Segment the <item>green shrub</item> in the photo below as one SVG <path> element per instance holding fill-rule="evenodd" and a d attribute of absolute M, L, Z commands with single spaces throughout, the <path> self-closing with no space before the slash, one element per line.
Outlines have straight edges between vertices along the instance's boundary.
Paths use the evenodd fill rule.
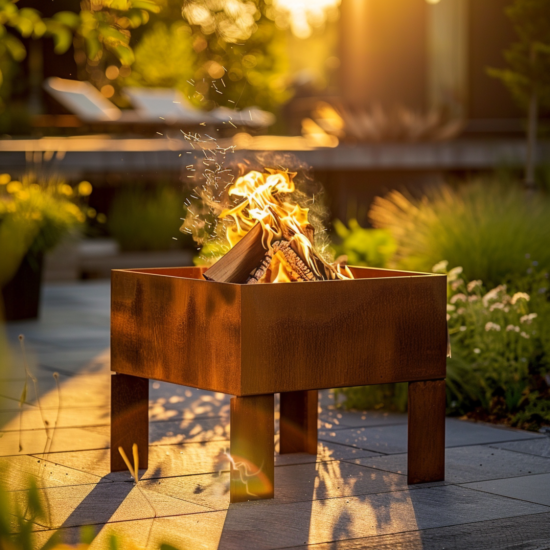
<path fill-rule="evenodd" d="M 449 292 L 448 315 L 449 332 L 452 338 L 453 356 L 448 362 L 448 409 L 452 412 L 489 420 L 498 420 L 528 428 L 550 422 L 550 385 L 548 378 L 550 356 L 546 327 L 550 319 L 548 296 L 548 273 L 530 268 L 528 276 L 516 281 L 516 288 L 509 290 L 506 285 L 500 285 L 487 292 L 480 280 L 468 282 L 451 272 Z"/>
<path fill-rule="evenodd" d="M 519 186 L 511 184 L 505 185 L 490 180 L 479 180 L 458 189 L 448 186 L 429 192 L 421 199 L 413 199 L 393 190 L 386 198 L 376 198 L 369 215 L 375 227 L 389 230 L 397 241 L 396 264 L 401 268 L 422 271 L 426 271 L 443 258 L 449 261 L 449 265 L 461 265 L 470 279 L 480 279 L 490 286 L 496 286 L 522 274 L 526 255 L 546 268 L 550 268 L 550 202 L 545 194 L 529 197 Z"/>
<path fill-rule="evenodd" d="M 107 225 L 109 232 L 118 242 L 122 250 L 130 251 L 143 250 L 163 250 L 182 247 L 189 244 L 189 240 L 179 232 L 180 219 L 185 217 L 185 209 L 183 205 L 183 194 L 168 186 L 164 186 L 153 190 L 148 190 L 141 187 L 126 189 L 118 193 L 115 197 L 108 214 Z"/>
<path fill-rule="evenodd" d="M 333 223 L 334 228 L 337 235 L 342 242 L 333 246 L 334 251 L 336 256 L 346 255 L 348 265 L 379 267 L 386 267 L 388 263 L 396 252 L 397 246 L 391 232 L 385 229 L 367 229 L 360 226 L 357 220 L 353 219 L 348 222 L 349 228 L 344 225 L 341 221 L 337 220 Z"/>

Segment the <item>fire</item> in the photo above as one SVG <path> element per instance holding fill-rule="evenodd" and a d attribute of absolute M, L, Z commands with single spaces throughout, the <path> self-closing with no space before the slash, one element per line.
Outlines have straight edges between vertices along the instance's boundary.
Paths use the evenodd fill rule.
<path fill-rule="evenodd" d="M 231 219 L 233 223 L 227 227 L 226 237 L 232 249 L 258 222 L 262 226 L 262 245 L 267 252 L 265 269 L 256 280 L 261 283 L 271 283 L 313 280 L 349 279 L 354 277 L 347 267 L 328 263 L 315 251 L 313 241 L 314 229 L 308 220 L 308 209 L 292 201 L 290 195 L 296 190 L 293 179 L 296 174 L 285 170 L 266 169 L 264 172 L 252 171 L 237 179 L 228 191 L 230 196 L 241 200 L 235 207 L 223 210 L 219 216 L 220 219 Z"/>

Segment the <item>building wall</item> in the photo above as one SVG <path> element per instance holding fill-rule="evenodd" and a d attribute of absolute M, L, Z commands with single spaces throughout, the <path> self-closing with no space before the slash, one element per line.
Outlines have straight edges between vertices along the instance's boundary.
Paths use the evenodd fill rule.
<path fill-rule="evenodd" d="M 516 38 L 514 31 L 503 10 L 512 0 L 441 0 L 435 4 L 422 0 L 341 0 L 340 55 L 341 60 L 340 83 L 340 96 L 351 107 L 367 107 L 377 102 L 389 107 L 399 104 L 415 109 L 423 110 L 433 106 L 445 107 L 455 114 L 472 119 L 517 119 L 521 113 L 500 81 L 487 76 L 486 67 L 505 67 L 503 52 Z"/>
<path fill-rule="evenodd" d="M 375 101 L 389 107 L 398 104 L 403 104 L 414 109 L 425 109 L 427 99 L 426 87 L 427 77 L 427 0 L 341 0 L 341 35 L 339 56 L 341 61 L 340 84 L 342 98 L 348 105 L 356 107 L 367 106 Z"/>

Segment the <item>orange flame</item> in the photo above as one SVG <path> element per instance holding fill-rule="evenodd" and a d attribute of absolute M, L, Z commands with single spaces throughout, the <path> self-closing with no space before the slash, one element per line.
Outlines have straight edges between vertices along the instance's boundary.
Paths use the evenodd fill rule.
<path fill-rule="evenodd" d="M 269 268 L 258 282 L 287 282 L 304 280 L 303 275 L 289 261 L 284 251 L 290 247 L 311 273 L 313 279 L 349 279 L 354 277 L 348 268 L 326 262 L 315 250 L 313 244 L 313 229 L 308 220 L 308 209 L 290 201 L 288 196 L 296 190 L 293 179 L 296 174 L 285 170 L 266 169 L 265 172 L 252 171 L 239 178 L 229 189 L 229 195 L 243 199 L 233 208 L 222 211 L 218 218 L 231 218 L 234 223 L 228 227 L 226 235 L 232 249 L 258 222 L 263 228 L 262 244 L 271 258 Z"/>

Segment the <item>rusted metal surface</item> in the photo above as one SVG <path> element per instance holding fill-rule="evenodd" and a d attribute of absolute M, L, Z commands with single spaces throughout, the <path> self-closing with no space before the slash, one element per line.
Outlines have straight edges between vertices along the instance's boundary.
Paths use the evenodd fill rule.
<path fill-rule="evenodd" d="M 242 396 L 349 386 L 444 378 L 446 346 L 446 277 L 441 275 L 411 273 L 365 268 L 352 268 L 356 280 L 346 280 L 256 285 L 236 285 L 202 280 L 203 268 L 167 268 L 120 271 L 112 272 L 112 358 L 119 372 Z"/>
<path fill-rule="evenodd" d="M 432 381 L 412 382 L 409 385 L 408 398 L 408 484 L 440 481 L 444 480 L 445 474 L 445 380 L 436 380 Z"/>
<path fill-rule="evenodd" d="M 111 443 L 110 447 L 111 453 L 110 459 L 111 471 L 127 471 L 128 469 L 118 449 L 121 446 L 133 464 L 132 449 L 133 443 L 138 445 L 139 469 L 148 467 L 148 416 L 149 394 L 149 380 L 122 374 L 112 374 L 111 379 Z"/>
<path fill-rule="evenodd" d="M 202 268 L 167 268 L 154 270 L 130 271 L 112 271 L 111 335 L 111 356 L 117 372 L 139 376 L 236 395 L 240 395 L 240 286 L 202 280 Z"/>
<path fill-rule="evenodd" d="M 274 497 L 274 395 L 254 396 L 232 398 L 230 404 L 230 421 L 231 425 L 230 440 L 231 467 L 230 482 L 230 499 L 231 503 L 270 498 Z"/>
<path fill-rule="evenodd" d="M 318 431 L 317 429 L 318 409 L 318 390 L 312 390 L 310 391 L 284 392 L 280 394 L 280 454 L 285 454 L 303 452 L 315 455 L 317 454 Z"/>

